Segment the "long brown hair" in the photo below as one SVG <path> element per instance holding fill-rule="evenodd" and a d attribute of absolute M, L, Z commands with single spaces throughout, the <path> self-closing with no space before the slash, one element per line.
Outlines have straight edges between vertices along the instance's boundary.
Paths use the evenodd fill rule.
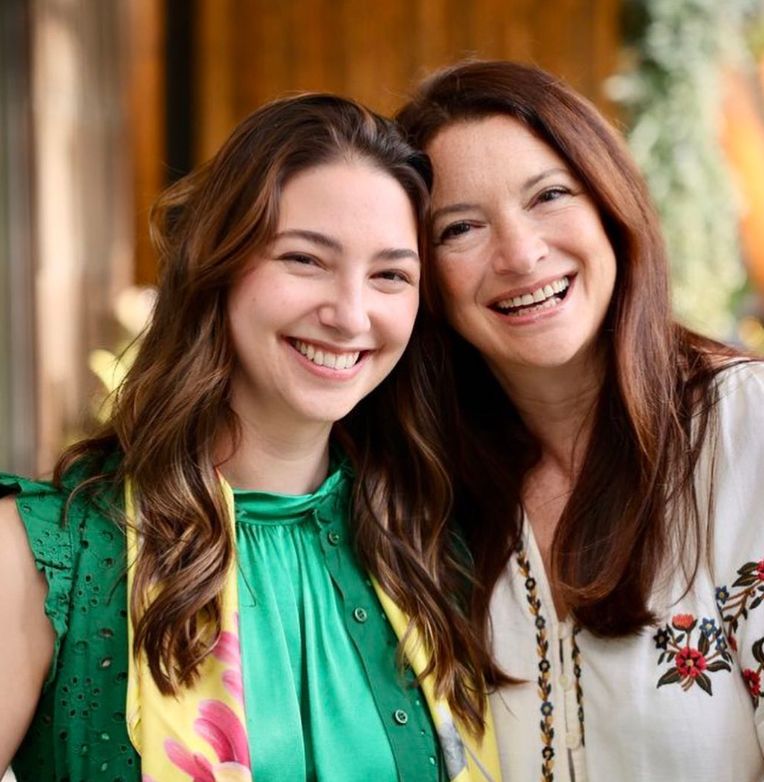
<path fill-rule="evenodd" d="M 557 78 L 533 66 L 503 61 L 469 61 L 441 70 L 426 80 L 396 118 L 415 145 L 423 149 L 448 125 L 499 115 L 514 117 L 561 156 L 594 200 L 617 259 L 617 279 L 602 333 L 607 368 L 594 415 L 593 430 L 570 497 L 560 519 L 552 542 L 551 575 L 579 624 L 603 636 L 619 636 L 636 631 L 654 620 L 647 599 L 676 539 L 689 545 L 688 589 L 694 579 L 702 552 L 704 528 L 692 484 L 692 474 L 713 419 L 714 375 L 735 354 L 731 349 L 689 331 L 672 321 L 667 260 L 658 221 L 643 180 L 620 137 L 591 104 Z M 524 477 L 540 457 L 540 447 L 475 349 L 445 325 L 450 356 L 451 383 L 440 384 L 441 402 L 451 423 L 451 468 L 460 481 L 456 489 L 456 514 L 466 521 L 465 530 L 483 586 L 473 596 L 472 613 L 484 637 L 488 629 L 488 601 L 499 575 L 520 543 L 522 518 L 521 501 Z M 443 309 L 438 290 L 432 286 L 427 297 L 441 319 Z"/>
<path fill-rule="evenodd" d="M 154 681 L 165 694 L 191 682 L 220 632 L 220 593 L 235 550 L 214 462 L 213 445 L 225 427 L 236 443 L 240 429 L 228 401 L 235 358 L 228 331 L 226 304 L 229 288 L 239 278 L 253 252 L 270 242 L 277 227 L 280 195 L 286 182 L 298 172 L 339 159 L 362 160 L 391 175 L 405 190 L 416 213 L 422 245 L 430 174 L 428 159 L 409 146 L 393 123 L 348 100 L 329 95 L 311 94 L 280 100 L 263 107 L 242 122 L 212 160 L 165 191 L 152 211 L 152 235 L 161 261 L 156 308 L 132 368 L 117 395 L 112 418 L 100 433 L 65 452 L 56 469 L 59 482 L 75 463 L 91 463 L 91 486 L 108 477 L 97 461 L 118 452 L 119 463 L 109 480 L 120 487 L 128 477 L 135 491 L 142 542 L 136 563 L 131 608 L 135 628 L 134 653 L 144 649 Z M 428 401 L 435 395 L 427 368 L 429 322 L 421 312 L 405 355 L 390 375 L 334 429 L 356 468 L 353 520 L 359 557 L 422 633 L 430 651 L 437 688 L 460 717 L 479 729 L 484 699 L 481 674 L 485 654 L 462 610 L 448 598 L 465 577 L 446 524 L 452 495 L 440 455 L 438 421 Z"/>

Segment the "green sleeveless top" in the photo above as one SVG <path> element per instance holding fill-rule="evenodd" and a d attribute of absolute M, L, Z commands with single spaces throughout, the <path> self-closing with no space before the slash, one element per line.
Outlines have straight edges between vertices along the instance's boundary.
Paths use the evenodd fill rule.
<path fill-rule="evenodd" d="M 313 495 L 295 496 L 235 491 L 240 615 L 245 699 L 254 775 L 257 782 L 297 782 L 302 780 L 439 782 L 446 778 L 432 722 L 418 687 L 395 667 L 396 638 L 353 551 L 348 521 L 351 474 L 341 465 Z M 33 722 L 12 764 L 18 782 L 139 782 L 141 761 L 128 740 L 124 715 L 128 663 L 124 535 L 105 508 L 79 494 L 70 508 L 67 525 L 60 523 L 67 494 L 41 482 L 0 474 L 0 495 L 13 492 L 38 567 L 50 585 L 45 607 L 56 634 L 54 658 Z"/>

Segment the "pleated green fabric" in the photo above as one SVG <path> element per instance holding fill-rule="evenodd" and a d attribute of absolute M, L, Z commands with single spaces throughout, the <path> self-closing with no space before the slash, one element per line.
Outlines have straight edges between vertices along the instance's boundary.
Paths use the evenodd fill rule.
<path fill-rule="evenodd" d="M 235 490 L 239 576 L 239 602 L 245 706 L 256 782 L 303 782 L 309 780 L 352 782 L 439 781 L 441 771 L 440 755 L 432 724 L 419 690 L 397 672 L 395 661 L 396 640 L 367 577 L 357 563 L 349 537 L 348 514 L 352 477 L 345 466 L 339 466 L 313 495 L 291 496 Z"/>

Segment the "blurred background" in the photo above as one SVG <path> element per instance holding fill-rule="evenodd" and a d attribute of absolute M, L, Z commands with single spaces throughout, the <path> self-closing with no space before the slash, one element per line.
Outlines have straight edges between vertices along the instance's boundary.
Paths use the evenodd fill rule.
<path fill-rule="evenodd" d="M 123 367 L 113 359 L 140 329 L 150 311 L 156 269 L 148 238 L 148 209 L 161 189 L 212 154 L 237 122 L 266 100 L 297 90 L 329 90 L 352 96 L 383 112 L 392 112 L 403 102 L 412 83 L 437 66 L 468 56 L 516 59 L 536 63 L 560 75 L 590 98 L 626 133 L 662 212 L 672 259 L 678 317 L 702 331 L 764 352 L 764 0 L 339 0 L 1 0 L 0 5 L 0 469 L 40 474 L 50 469 L 60 448 L 82 433 Z"/>

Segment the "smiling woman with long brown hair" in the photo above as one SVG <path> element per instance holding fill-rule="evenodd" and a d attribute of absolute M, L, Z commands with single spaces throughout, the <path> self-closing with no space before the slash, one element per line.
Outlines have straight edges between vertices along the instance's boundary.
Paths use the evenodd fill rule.
<path fill-rule="evenodd" d="M 449 344 L 451 381 L 439 384 L 445 419 L 451 424 L 450 465 L 456 484 L 455 517 L 461 522 L 483 588 L 473 591 L 472 617 L 506 675 L 491 697 L 504 778 L 602 782 L 745 781 L 764 779 L 764 709 L 759 682 L 764 665 L 764 524 L 764 369 L 728 347 L 686 330 L 671 317 L 667 261 L 659 226 L 644 183 L 619 136 L 586 100 L 544 70 L 515 63 L 474 61 L 441 70 L 423 83 L 398 118 L 412 141 L 429 155 L 433 166 L 432 225 L 433 300 Z"/>
<path fill-rule="evenodd" d="M 352 102 L 328 95 L 306 95 L 274 102 L 245 119 L 211 162 L 173 186 L 154 209 L 153 230 L 162 265 L 156 310 L 104 430 L 65 452 L 50 483 L 3 475 L 0 508 L 0 769 L 10 760 L 20 782 L 109 779 L 166 782 L 256 779 L 260 782 L 498 780 L 482 685 L 487 656 L 459 605 L 449 601 L 464 585 L 463 557 L 447 527 L 451 490 L 441 460 L 426 363 L 428 326 L 418 309 L 422 250 L 418 234 L 427 206 L 428 163 L 401 138 L 394 125 Z"/>

